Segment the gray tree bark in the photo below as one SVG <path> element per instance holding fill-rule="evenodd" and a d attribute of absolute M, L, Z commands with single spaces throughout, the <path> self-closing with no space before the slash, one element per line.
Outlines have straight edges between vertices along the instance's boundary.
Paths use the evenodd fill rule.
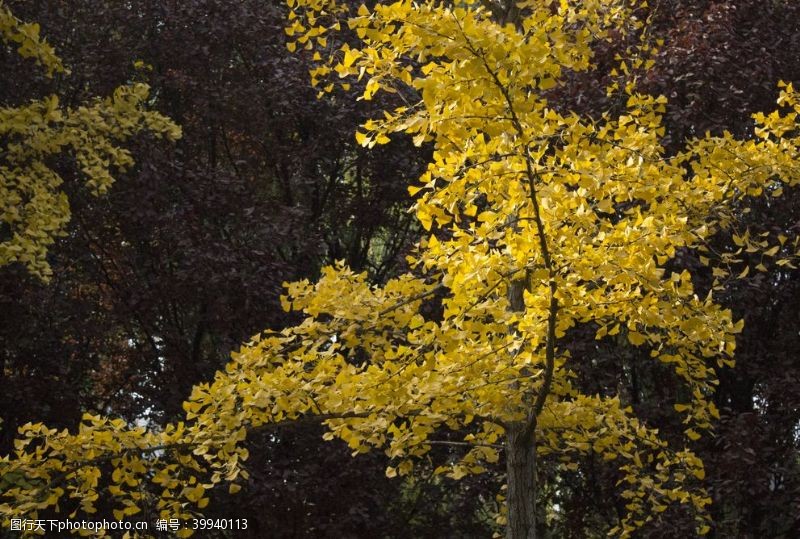
<path fill-rule="evenodd" d="M 507 481 L 507 518 L 506 539 L 533 539 L 537 538 L 536 525 L 536 458 L 535 429 L 529 429 L 525 422 L 518 422 L 507 426 L 505 447 L 506 455 Z"/>
<path fill-rule="evenodd" d="M 506 539 L 536 539 L 536 464 L 535 417 L 507 425 L 505 445 L 507 477 L 507 496 L 506 500 L 507 518 Z M 523 280 L 517 280 L 510 283 L 508 293 L 510 311 L 520 312 L 524 310 L 524 292 L 527 283 Z"/>

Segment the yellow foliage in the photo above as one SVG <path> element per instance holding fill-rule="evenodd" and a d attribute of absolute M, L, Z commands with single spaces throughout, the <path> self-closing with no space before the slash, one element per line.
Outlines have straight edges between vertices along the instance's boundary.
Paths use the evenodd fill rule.
<path fill-rule="evenodd" d="M 6 229 L 0 239 L 0 265 L 20 262 L 33 274 L 44 280 L 49 278 L 51 270 L 46 258 L 48 248 L 63 231 L 70 218 L 69 202 L 61 187 L 63 180 L 50 165 L 52 158 L 66 153 L 74 156 L 87 187 L 95 194 L 104 194 L 113 182 L 112 170 L 122 171 L 134 164 L 130 153 L 117 144 L 145 130 L 175 140 L 180 136 L 180 129 L 167 118 L 155 112 L 145 110 L 149 89 L 143 83 L 118 88 L 111 97 L 92 101 L 76 108 L 60 107 L 58 96 L 53 95 L 21 107 L 0 107 L 0 157 L 0 221 Z M 0 1 L 0 34 L 5 43 L 18 43 L 21 56 L 35 58 L 49 73 L 65 70 L 53 49 L 39 38 L 39 25 L 20 23 Z"/>
<path fill-rule="evenodd" d="M 248 456 L 242 444 L 249 430 L 315 417 L 356 453 L 379 447 L 392 459 L 387 476 L 412 473 L 414 460 L 430 451 L 430 436 L 440 428 L 466 430 L 469 449 L 461 461 L 436 470 L 457 477 L 479 472 L 497 460 L 509 425 L 534 417 L 539 453 L 561 455 L 566 470 L 574 468 L 573 455 L 594 452 L 620 466 L 628 512 L 611 533 L 626 536 L 676 502 L 694 508 L 698 534 L 708 532 L 708 497 L 700 483 L 706 475 L 699 459 L 686 447 L 671 447 L 616 397 L 584 396 L 571 384 L 576 360 L 567 353 L 564 339 L 570 327 L 593 324 L 597 338 L 644 347 L 682 379 L 692 397 L 674 408 L 685 417 L 687 447 L 711 426 L 718 413 L 711 400 L 716 366 L 731 363 L 741 325 L 709 295 L 697 297 L 689 272 L 671 273 L 664 268 L 680 249 L 702 250 L 711 236 L 734 223 L 736 198 L 756 195 L 776 181 L 796 186 L 799 140 L 793 135 L 799 97 L 790 86 L 783 89 L 781 111 L 758 117 L 758 138 L 738 141 L 728 134 L 691 141 L 678 156 L 666 155 L 660 141 L 665 98 L 637 94 L 629 83 L 612 90 L 627 95 L 625 111 L 593 120 L 549 107 L 545 90 L 562 83 L 562 73 L 590 69 L 594 41 L 638 26 L 623 0 L 522 2 L 516 24 L 499 24 L 476 2 L 460 2 L 452 9 L 439 2 L 402 0 L 351 11 L 334 0 L 290 0 L 293 14 L 287 30 L 291 48 L 313 48 L 326 35 L 329 48 L 340 31 L 353 38 L 311 72 L 313 84 L 353 84 L 361 79 L 361 98 L 370 99 L 379 91 L 397 91 L 415 99 L 364 124 L 355 137 L 367 147 L 400 136 L 433 143 L 433 158 L 417 184 L 414 210 L 426 232 L 411 259 L 415 271 L 375 287 L 340 263 L 324 270 L 318 282 L 289 282 L 282 306 L 305 314 L 301 324 L 278 332 L 266 331 L 246 343 L 211 383 L 198 385 L 184 406 L 186 421 L 155 432 L 132 428 L 97 417 L 87 417 L 76 435 L 27 424 L 21 431 L 17 454 L 2 459 L 4 515 L 29 515 L 52 505 L 55 485 L 93 509 L 90 493 L 131 500 L 138 480 L 165 487 L 157 508 L 176 517 L 204 504 L 203 493 L 214 484 L 248 477 L 241 464 Z M 114 457 L 111 477 L 62 476 L 63 471 Z M 442 319 L 427 318 L 420 306 L 437 293 L 442 298 Z M 510 308 L 509 288 L 523 282 L 522 308 Z M 736 242 L 776 255 L 772 248 L 739 235 Z M 730 261 L 703 259 L 709 266 Z"/>
<path fill-rule="evenodd" d="M 65 72 L 64 66 L 52 47 L 39 37 L 40 27 L 35 23 L 25 23 L 16 18 L 10 10 L 0 0 L 0 38 L 6 44 L 13 44 L 17 46 L 17 53 L 24 58 L 32 58 L 46 69 L 49 77 L 55 72 Z"/>

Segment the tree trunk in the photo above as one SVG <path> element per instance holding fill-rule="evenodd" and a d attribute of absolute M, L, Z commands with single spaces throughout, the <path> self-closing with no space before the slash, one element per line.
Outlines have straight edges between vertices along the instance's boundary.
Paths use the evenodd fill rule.
<path fill-rule="evenodd" d="M 505 445 L 507 476 L 507 497 L 506 501 L 507 517 L 506 539 L 536 539 L 536 475 L 535 416 L 525 420 L 512 423 L 506 426 L 506 441 Z M 508 288 L 509 309 L 514 312 L 523 312 L 525 308 L 523 295 L 527 282 L 527 278 L 511 281 Z"/>
<path fill-rule="evenodd" d="M 506 501 L 507 517 L 506 539 L 533 539 L 537 538 L 536 525 L 536 463 L 535 430 L 526 428 L 525 422 L 518 422 L 508 425 L 506 431 L 506 439 L 507 497 Z"/>

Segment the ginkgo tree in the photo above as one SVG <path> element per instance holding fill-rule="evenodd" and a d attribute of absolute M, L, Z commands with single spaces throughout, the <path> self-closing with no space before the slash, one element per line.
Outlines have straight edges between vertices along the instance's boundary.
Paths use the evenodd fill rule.
<path fill-rule="evenodd" d="M 548 93 L 572 73 L 592 69 L 592 45 L 619 35 L 647 36 L 635 4 L 620 0 L 532 1 L 486 6 L 481 2 L 396 1 L 356 7 L 334 0 L 287 0 L 291 11 L 287 29 L 289 49 L 312 56 L 319 63 L 310 76 L 322 92 L 369 100 L 379 92 L 391 92 L 402 104 L 365 123 L 355 137 L 368 148 L 405 135 L 434 147 L 431 163 L 411 191 L 417 197 L 413 210 L 425 231 L 410 258 L 412 270 L 376 287 L 341 264 L 326 268 L 318 281 L 287 283 L 284 308 L 302 313 L 302 323 L 279 331 L 264 331 L 242 347 L 212 382 L 198 385 L 184 405 L 186 420 L 157 429 L 129 426 L 125 421 L 88 414 L 75 432 L 51 430 L 40 424 L 22 426 L 15 453 L 0 460 L 3 515 L 32 518 L 44 511 L 92 514 L 102 499 L 120 519 L 154 505 L 163 518 L 187 518 L 209 504 L 208 490 L 225 481 L 233 494 L 247 478 L 247 432 L 297 421 L 319 421 L 357 453 L 379 448 L 391 459 L 387 475 L 408 475 L 448 428 L 464 438 L 453 445 L 465 451 L 435 470 L 455 478 L 480 472 L 504 459 L 507 476 L 504 511 L 497 517 L 510 538 L 537 537 L 537 459 L 556 454 L 559 467 L 574 469 L 577 455 L 592 453 L 619 466 L 627 512 L 609 533 L 626 537 L 676 503 L 695 514 L 698 535 L 709 532 L 703 464 L 690 449 L 719 415 L 711 399 L 717 367 L 732 364 L 736 337 L 743 325 L 714 300 L 714 290 L 700 298 L 688 271 L 667 269 L 679 251 L 698 251 L 720 281 L 738 274 L 736 253 L 707 253 L 706 244 L 713 235 L 735 222 L 747 197 L 773 194 L 798 181 L 796 118 L 800 97 L 789 84 L 782 89 L 779 111 L 756 115 L 753 138 L 738 141 L 728 134 L 688 141 L 682 153 L 667 155 L 660 143 L 665 98 L 637 93 L 635 73 L 647 69 L 652 49 L 644 37 L 620 61 L 618 82 L 608 90 L 621 98 L 621 110 L 588 118 L 548 103 Z M 589 325 L 598 339 L 623 338 L 672 370 L 688 389 L 674 410 L 685 419 L 683 443 L 668 443 L 618 396 L 581 394 L 575 382 L 574 360 L 567 349 L 570 328 Z M 798 242 L 785 237 L 754 239 L 737 235 L 741 247 L 763 250 L 765 262 L 791 264 Z"/>
<path fill-rule="evenodd" d="M 150 91 L 144 83 L 118 87 L 112 97 L 90 101 L 75 108 L 62 107 L 57 95 L 51 95 L 22 106 L 0 106 L 0 222 L 4 226 L 0 241 L 0 265 L 20 263 L 32 274 L 46 281 L 53 274 L 46 258 L 48 248 L 63 231 L 70 218 L 69 201 L 62 187 L 63 179 L 53 161 L 60 156 L 72 155 L 88 188 L 96 194 L 104 194 L 113 182 L 112 169 L 123 170 L 134 164 L 130 152 L 117 144 L 144 130 L 174 140 L 180 136 L 180 128 L 162 114 L 144 109 Z M 32 59 L 44 69 L 47 76 L 66 73 L 66 69 L 52 47 L 40 37 L 39 24 L 20 21 L 0 0 L 0 39 L 6 45 L 15 47 L 20 57 Z"/>

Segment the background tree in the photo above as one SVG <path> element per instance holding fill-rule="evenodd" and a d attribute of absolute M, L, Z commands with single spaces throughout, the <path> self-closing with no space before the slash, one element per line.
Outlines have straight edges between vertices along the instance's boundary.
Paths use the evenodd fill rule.
<path fill-rule="evenodd" d="M 179 128 L 161 115 L 144 111 L 142 105 L 148 95 L 147 86 L 139 84 L 119 87 L 111 98 L 72 109 L 61 109 L 56 94 L 23 106 L 2 108 L 0 135 L 4 144 L 0 169 L 3 235 L 0 239 L 0 265 L 19 262 L 39 278 L 47 279 L 51 273 L 46 258 L 46 249 L 62 231 L 69 218 L 69 207 L 66 195 L 60 188 L 63 180 L 51 163 L 66 152 L 75 160 L 88 186 L 96 194 L 105 192 L 113 181 L 108 168 L 122 169 L 133 163 L 129 151 L 115 146 L 115 142 L 126 139 L 145 129 L 175 139 L 181 134 Z M 48 77 L 65 69 L 50 46 L 39 38 L 39 25 L 31 23 L 24 23 L 14 16 L 4 3 L 0 3 L 0 36 L 5 44 L 15 44 L 20 57 L 34 59 L 43 66 Z"/>

